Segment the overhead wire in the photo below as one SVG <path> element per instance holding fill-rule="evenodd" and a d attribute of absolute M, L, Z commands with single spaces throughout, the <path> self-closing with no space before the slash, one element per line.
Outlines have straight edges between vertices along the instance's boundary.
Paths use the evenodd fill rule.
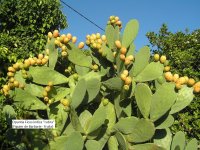
<path fill-rule="evenodd" d="M 103 31 L 106 31 L 98 25 L 93 21 L 88 18 L 84 15 L 82 14 L 78 11 L 62 0 L 60 0 L 63 4 L 75 12 L 83 18 L 98 28 Z"/>

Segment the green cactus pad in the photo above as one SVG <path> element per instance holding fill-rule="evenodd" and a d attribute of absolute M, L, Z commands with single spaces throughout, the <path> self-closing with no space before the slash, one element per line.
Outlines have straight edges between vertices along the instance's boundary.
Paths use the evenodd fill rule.
<path fill-rule="evenodd" d="M 107 48 L 106 44 L 104 44 L 102 45 L 103 53 L 107 54 L 106 55 L 106 59 L 110 61 L 110 62 L 114 62 L 114 59 L 112 50 L 108 47 Z"/>
<path fill-rule="evenodd" d="M 190 88 L 186 86 L 183 86 L 178 92 L 177 98 L 175 103 L 172 107 L 170 113 L 170 114 L 174 114 L 174 113 L 178 112 L 183 109 L 190 104 L 194 97 L 193 90 L 193 88 Z"/>
<path fill-rule="evenodd" d="M 48 63 L 49 68 L 54 69 L 57 62 L 58 56 L 58 49 L 56 48 L 54 43 L 55 39 L 53 38 L 47 43 L 46 48 L 47 49 L 49 49 L 49 65 Z"/>
<path fill-rule="evenodd" d="M 14 98 L 15 103 L 16 102 L 19 102 L 22 106 L 24 109 L 35 110 L 43 110 L 47 109 L 47 106 L 41 101 L 36 97 L 25 91 L 21 89 L 15 89 L 15 94 L 16 94 Z"/>
<path fill-rule="evenodd" d="M 111 150 L 118 150 L 118 142 L 115 136 L 111 136 L 108 141 L 108 149 Z"/>
<path fill-rule="evenodd" d="M 122 133 L 118 132 L 115 134 L 115 138 L 116 137 L 119 144 L 119 149 L 122 150 L 128 150 L 128 146 L 124 135 Z"/>
<path fill-rule="evenodd" d="M 122 118 L 115 124 L 113 128 L 118 131 L 122 132 L 124 134 L 128 134 L 132 133 L 133 129 L 134 131 L 135 126 L 138 122 L 139 119 L 135 117 L 131 116 L 131 117 Z"/>
<path fill-rule="evenodd" d="M 151 62 L 151 63 L 147 65 L 144 69 L 145 70 L 143 70 L 135 77 L 135 81 L 138 82 L 144 82 L 154 80 L 156 79 L 163 74 L 163 69 L 164 69 L 163 65 L 158 62 Z"/>
<path fill-rule="evenodd" d="M 43 66 L 41 67 L 31 67 L 29 68 L 29 72 L 32 76 L 33 78 L 33 82 L 37 83 L 38 84 L 44 85 L 48 85 L 48 82 L 52 81 L 54 85 L 66 83 L 68 82 L 68 78 L 56 71 L 51 69 L 51 68 Z"/>
<path fill-rule="evenodd" d="M 86 93 L 86 83 L 85 79 L 81 78 L 83 79 L 80 79 L 76 85 L 74 90 L 72 94 L 72 101 L 71 105 L 75 108 L 77 108 L 82 102 Z"/>
<path fill-rule="evenodd" d="M 190 140 L 186 146 L 185 150 L 198 150 L 198 141 L 195 139 L 191 139 L 193 140 Z"/>
<path fill-rule="evenodd" d="M 156 131 L 153 142 L 157 145 L 162 147 L 166 149 L 166 150 L 170 150 L 172 139 L 172 134 L 169 128 L 165 128 L 167 129 L 157 130 Z"/>
<path fill-rule="evenodd" d="M 147 143 L 145 144 L 140 144 L 133 146 L 133 149 L 136 150 L 165 150 L 167 149 L 158 146 L 152 143 Z"/>
<path fill-rule="evenodd" d="M 178 131 L 180 132 L 177 132 L 173 138 L 171 146 L 171 150 L 177 150 L 178 146 L 180 150 L 184 150 L 184 149 L 186 143 L 185 142 L 185 135 L 182 131 Z"/>
<path fill-rule="evenodd" d="M 91 133 L 96 130 L 103 125 L 106 118 L 106 112 L 105 107 L 99 107 L 95 112 L 92 117 L 89 124 L 87 129 L 86 132 L 87 134 Z"/>
<path fill-rule="evenodd" d="M 100 147 L 100 143 L 98 141 L 94 140 L 87 140 L 87 142 L 85 144 L 86 149 L 89 150 L 101 150 Z"/>
<path fill-rule="evenodd" d="M 75 130 L 80 132 L 83 133 L 84 133 L 84 131 L 83 127 L 82 127 L 78 116 L 74 108 L 72 107 L 71 106 L 70 114 L 70 118 L 72 125 Z"/>
<path fill-rule="evenodd" d="M 40 97 L 43 97 L 42 92 L 43 94 L 44 88 L 43 87 L 35 84 L 29 83 L 31 84 L 26 84 L 25 88 L 24 89 L 24 90 L 34 96 L 42 98 Z"/>
<path fill-rule="evenodd" d="M 139 84 L 137 84 L 135 90 L 135 94 L 137 105 L 144 118 L 148 118 L 149 116 L 151 106 L 152 94 L 151 90 L 147 84 L 141 83 Z"/>
<path fill-rule="evenodd" d="M 115 77 L 111 78 L 103 82 L 102 83 L 102 84 L 111 90 L 113 90 L 120 91 L 123 85 L 123 84 L 122 80 L 118 77 Z"/>
<path fill-rule="evenodd" d="M 174 121 L 174 119 L 172 115 L 168 115 L 166 119 L 165 117 L 165 120 L 161 120 L 163 121 L 158 125 L 157 124 L 156 129 L 162 129 L 167 128 L 173 125 Z M 161 119 L 157 120 L 158 121 Z"/>
<path fill-rule="evenodd" d="M 137 54 L 136 53 L 134 65 L 132 73 L 133 73 L 132 76 L 136 76 L 149 64 L 150 52 L 150 48 L 146 46 L 145 46 L 141 48 Z"/>
<path fill-rule="evenodd" d="M 92 114 L 87 110 L 83 111 L 80 115 L 79 118 L 81 125 L 85 131 L 87 129 L 90 121 L 92 117 Z"/>
<path fill-rule="evenodd" d="M 78 66 L 80 65 L 75 65 L 76 73 L 77 71 L 78 75 L 82 76 L 86 75 L 89 71 L 90 69 L 86 67 Z"/>
<path fill-rule="evenodd" d="M 113 49 L 114 47 L 114 42 L 119 39 L 119 28 L 117 27 L 114 28 L 112 25 L 107 25 L 106 28 L 105 33 L 108 45 L 110 49 Z"/>
<path fill-rule="evenodd" d="M 72 50 L 68 50 L 68 55 L 69 53 L 68 59 L 73 63 L 76 65 L 77 65 L 90 68 L 92 63 L 92 59 L 91 57 L 86 55 L 83 51 L 75 47 L 72 47 Z"/>
<path fill-rule="evenodd" d="M 6 105 L 3 107 L 3 111 L 2 111 L 5 115 L 7 119 L 11 119 L 15 118 L 17 114 L 12 106 L 8 105 Z"/>
<path fill-rule="evenodd" d="M 56 87 L 53 87 L 51 91 L 49 93 L 49 97 L 53 98 L 54 99 L 54 103 L 55 102 L 59 101 L 65 97 L 70 94 L 71 91 L 70 88 L 62 87 L 58 86 L 54 86 Z"/>
<path fill-rule="evenodd" d="M 155 128 L 153 123 L 151 121 L 144 119 L 140 119 L 140 121 L 139 119 L 135 125 L 134 124 L 134 128 L 131 133 L 132 134 L 128 134 L 127 136 L 127 140 L 130 142 L 138 143 L 143 142 L 150 140 L 153 136 L 155 132 Z"/>
<path fill-rule="evenodd" d="M 50 149 L 53 150 L 57 150 L 59 146 L 59 150 L 82 150 L 84 145 L 84 143 L 83 138 L 79 132 L 74 132 L 72 133 L 68 136 L 61 136 L 54 139 L 54 141 L 51 141 L 50 144 Z"/>
<path fill-rule="evenodd" d="M 127 23 L 125 28 L 124 31 L 122 39 L 122 46 L 126 47 L 127 49 L 129 46 L 133 41 L 136 37 L 138 33 L 139 28 L 139 24 L 137 20 L 133 19 L 134 20 L 131 20 Z"/>
<path fill-rule="evenodd" d="M 150 112 L 150 116 L 151 120 L 155 121 L 159 119 L 162 116 L 168 111 L 169 111 L 171 107 L 174 103 L 177 97 L 177 95 L 174 90 L 175 86 L 173 83 L 169 83 L 165 82 L 167 83 L 162 84 L 159 89 L 158 88 L 154 94 L 153 93 L 152 99 Z"/>

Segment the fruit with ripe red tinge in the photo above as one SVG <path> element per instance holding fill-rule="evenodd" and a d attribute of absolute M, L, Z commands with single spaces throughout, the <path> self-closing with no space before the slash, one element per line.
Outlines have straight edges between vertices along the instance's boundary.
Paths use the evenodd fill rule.
<path fill-rule="evenodd" d="M 120 50 L 120 53 L 125 55 L 127 51 L 128 50 L 124 47 L 123 46 Z"/>
<path fill-rule="evenodd" d="M 125 63 L 123 64 L 128 65 L 132 62 L 129 60 L 129 59 L 125 58 Z"/>
<path fill-rule="evenodd" d="M 166 80 L 168 81 L 172 81 L 173 80 L 173 76 L 171 72 L 166 72 L 164 75 Z"/>
<path fill-rule="evenodd" d="M 72 43 L 76 43 L 77 39 L 76 35 L 75 37 L 74 35 L 72 38 Z"/>
<path fill-rule="evenodd" d="M 124 61 L 125 59 L 125 55 L 124 54 L 120 54 L 120 60 Z"/>
<path fill-rule="evenodd" d="M 130 85 L 132 81 L 131 77 L 129 76 L 127 77 L 126 77 L 125 81 L 125 85 Z"/>
<path fill-rule="evenodd" d="M 189 87 L 190 86 L 193 86 L 195 84 L 195 80 L 193 78 L 189 78 L 187 83 Z"/>
<path fill-rule="evenodd" d="M 53 37 L 56 38 L 59 36 L 59 31 L 58 30 L 54 30 L 53 33 Z"/>
<path fill-rule="evenodd" d="M 84 46 L 85 45 L 84 42 L 80 42 L 78 46 L 79 49 L 82 49 Z"/>

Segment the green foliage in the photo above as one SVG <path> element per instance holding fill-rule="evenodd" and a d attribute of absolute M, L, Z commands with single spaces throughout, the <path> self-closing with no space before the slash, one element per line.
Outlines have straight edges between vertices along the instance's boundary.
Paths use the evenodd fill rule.
<path fill-rule="evenodd" d="M 12 77 L 8 77 L 7 83 L 3 86 L 2 93 L 10 99 L 13 106 L 19 108 L 23 111 L 32 112 L 31 118 L 36 119 L 55 119 L 55 129 L 44 130 L 32 132 L 27 131 L 21 133 L 19 129 L 14 133 L 12 133 L 13 137 L 17 136 L 19 141 L 12 144 L 13 146 L 22 145 L 27 149 L 61 149 L 78 150 L 86 149 L 90 150 L 94 149 L 123 150 L 133 149 L 144 150 L 154 149 L 163 150 L 176 147 L 178 145 L 183 145 L 183 141 L 179 142 L 178 133 L 173 140 L 169 127 L 173 124 L 174 120 L 169 111 L 178 111 L 190 103 L 192 95 L 192 87 L 183 88 L 177 92 L 175 88 L 175 83 L 161 82 L 154 85 L 158 78 L 163 75 L 163 71 L 164 65 L 159 62 L 150 62 L 150 49 L 146 47 L 142 48 L 136 55 L 136 60 L 131 59 L 128 65 L 121 59 L 119 49 L 114 45 L 116 40 L 120 40 L 119 32 L 116 32 L 117 26 L 108 25 L 106 32 L 109 37 L 107 42 L 102 40 L 103 49 L 88 45 L 88 53 L 83 51 L 71 40 L 65 43 L 58 38 L 63 45 L 53 43 L 55 37 L 48 40 L 47 46 L 52 54 L 46 54 L 45 57 L 49 58 L 47 63 L 42 64 L 38 63 L 16 69 L 13 73 L 15 80 L 15 84 Z M 134 46 L 132 43 L 138 31 L 138 24 L 136 20 L 132 20 L 126 25 L 123 37 L 123 41 L 127 48 L 126 56 L 130 55 L 134 50 Z M 6 106 L 4 113 L 7 117 L 7 121 L 17 114 L 11 106 Z M 61 58 L 57 59 L 61 52 L 60 49 L 64 45 L 70 49 L 67 49 L 68 56 L 61 56 Z M 104 54 L 104 49 L 108 53 L 116 52 L 116 56 L 111 59 L 112 55 L 108 57 Z M 182 98 L 184 99 L 182 107 L 178 110 L 176 108 Z M 189 148 L 197 142 L 193 140 L 188 147 Z M 20 118 L 27 119 L 30 117 L 20 116 Z M 27 61 L 21 61 L 23 67 Z M 10 134 L 14 130 L 8 130 Z M 44 140 L 38 140 L 40 136 Z M 36 90 L 32 93 L 30 89 Z M 183 95 L 190 93 L 187 97 Z M 138 68 L 134 71 L 134 67 Z M 17 80 L 20 84 L 16 84 Z M 42 132 L 45 135 L 41 136 Z M 140 65 L 144 62 L 146 64 Z"/>
<path fill-rule="evenodd" d="M 188 75 L 186 76 L 191 77 L 196 80 L 200 80 L 200 62 L 199 64 L 200 57 L 199 53 L 200 49 L 199 38 L 200 40 L 200 30 L 198 29 L 191 32 L 187 30 L 185 32 L 179 31 L 175 33 L 169 31 L 167 25 L 163 24 L 160 29 L 158 33 L 154 32 L 148 32 L 146 35 L 150 42 L 152 47 L 153 53 L 165 54 L 170 61 L 171 70 L 173 73 L 177 73 L 183 76 Z M 195 97 L 193 102 L 187 107 L 182 111 L 174 115 L 176 120 L 172 128 L 173 132 L 174 133 L 180 130 L 184 131 L 188 137 L 194 137 L 200 140 L 200 135 L 198 131 L 200 126 L 199 122 L 200 122 L 199 118 L 200 114 L 199 110 L 200 104 L 200 98 L 198 94 Z M 187 99 L 181 98 L 177 101 L 172 111 L 176 108 L 178 112 L 178 110 L 183 108 L 189 103 L 192 98 L 191 94 L 188 90 L 188 94 L 189 94 Z M 183 92 L 185 89 L 180 90 Z M 185 92 L 185 96 L 187 97 Z"/>

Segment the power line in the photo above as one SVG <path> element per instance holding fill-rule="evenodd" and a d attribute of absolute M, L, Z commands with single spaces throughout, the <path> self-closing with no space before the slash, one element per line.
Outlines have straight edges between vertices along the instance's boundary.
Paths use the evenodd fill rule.
<path fill-rule="evenodd" d="M 85 19 L 94 25 L 98 28 L 103 31 L 105 31 L 105 30 L 95 23 L 86 17 L 82 14 L 80 13 L 69 5 L 65 2 L 61 0 L 60 0 L 63 4 L 72 10 Z"/>

